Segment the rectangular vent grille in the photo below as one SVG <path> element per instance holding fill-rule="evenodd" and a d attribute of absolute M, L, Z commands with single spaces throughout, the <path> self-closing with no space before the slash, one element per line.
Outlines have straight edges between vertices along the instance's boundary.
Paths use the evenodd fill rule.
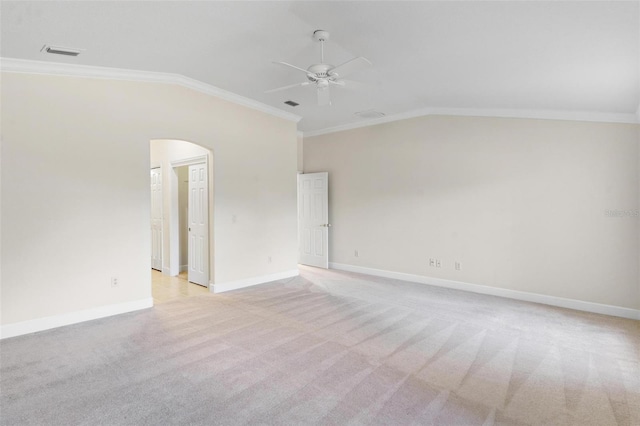
<path fill-rule="evenodd" d="M 69 56 L 78 56 L 81 52 L 81 50 L 76 49 L 59 47 L 49 46 L 44 46 L 43 50 L 47 52 L 48 53 Z"/>
<path fill-rule="evenodd" d="M 300 104 L 293 101 L 289 100 L 287 101 L 284 102 L 284 103 L 290 106 L 295 107 L 299 105 Z"/>

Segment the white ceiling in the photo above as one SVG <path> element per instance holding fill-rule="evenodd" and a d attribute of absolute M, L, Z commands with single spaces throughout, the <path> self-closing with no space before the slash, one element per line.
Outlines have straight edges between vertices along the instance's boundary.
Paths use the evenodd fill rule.
<path fill-rule="evenodd" d="M 534 111 L 636 114 L 640 101 L 640 1 L 474 1 L 276 2 L 153 1 L 147 2 L 47 2 L 1 2 L 1 55 L 5 57 L 180 74 L 303 117 L 298 128 L 306 133 L 362 121 L 354 112 L 375 109 L 389 115 L 406 114 L 416 110 L 438 109 Z M 313 88 L 305 87 L 265 95 L 265 90 L 305 80 L 302 73 L 271 63 L 282 60 L 305 68 L 319 59 L 319 46 L 310 36 L 316 28 L 331 31 L 331 39 L 325 44 L 325 60 L 336 65 L 355 56 L 365 56 L 373 62 L 372 68 L 349 77 L 367 83 L 363 89 L 332 88 L 333 106 L 317 107 Z M 44 44 L 86 49 L 79 57 L 73 58 L 41 53 Z M 294 109 L 282 103 L 290 99 L 302 104 Z"/>

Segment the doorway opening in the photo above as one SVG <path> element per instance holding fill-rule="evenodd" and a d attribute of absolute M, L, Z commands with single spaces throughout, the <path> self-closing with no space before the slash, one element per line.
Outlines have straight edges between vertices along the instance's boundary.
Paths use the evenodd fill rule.
<path fill-rule="evenodd" d="M 159 237 L 152 241 L 152 268 L 161 272 L 152 271 L 152 287 L 154 298 L 158 302 L 172 298 L 193 295 L 206 291 L 213 282 L 213 154 L 211 150 L 190 142 L 179 140 L 157 139 L 150 142 L 151 167 L 159 177 L 161 195 L 155 195 L 160 202 L 153 202 L 153 170 L 152 174 L 152 225 L 160 203 L 161 213 L 156 225 L 162 232 L 155 232 Z M 154 246 L 162 255 L 153 256 Z M 158 256 L 162 264 L 158 268 Z M 158 238 L 161 242 L 159 249 Z"/>

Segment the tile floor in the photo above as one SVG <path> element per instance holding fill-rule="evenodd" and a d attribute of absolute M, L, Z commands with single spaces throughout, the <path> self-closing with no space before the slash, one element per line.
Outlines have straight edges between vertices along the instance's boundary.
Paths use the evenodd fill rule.
<path fill-rule="evenodd" d="M 154 300 L 154 304 L 162 303 L 179 298 L 187 297 L 209 293 L 208 288 L 187 281 L 187 272 L 183 272 L 176 276 L 163 275 L 160 271 L 151 270 L 152 279 L 152 295 Z"/>

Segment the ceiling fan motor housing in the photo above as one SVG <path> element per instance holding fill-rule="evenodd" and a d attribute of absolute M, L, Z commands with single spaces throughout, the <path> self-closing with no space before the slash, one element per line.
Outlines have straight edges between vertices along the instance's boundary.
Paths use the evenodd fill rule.
<path fill-rule="evenodd" d="M 312 76 L 316 79 L 327 78 L 333 76 L 328 72 L 333 68 L 333 65 L 327 64 L 314 64 L 307 69 Z"/>

